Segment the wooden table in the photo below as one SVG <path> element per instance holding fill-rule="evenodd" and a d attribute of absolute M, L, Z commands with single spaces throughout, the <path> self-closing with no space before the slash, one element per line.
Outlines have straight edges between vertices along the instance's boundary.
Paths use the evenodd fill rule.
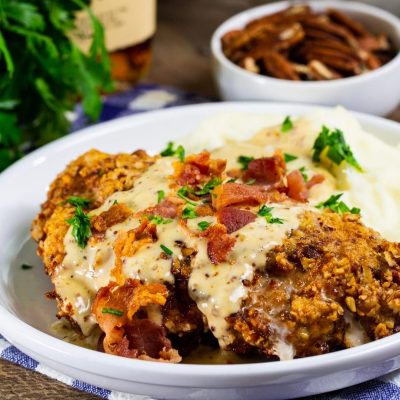
<path fill-rule="evenodd" d="M 209 40 L 214 29 L 224 20 L 230 16 L 242 10 L 266 2 L 261 0 L 160 0 L 159 5 L 159 15 L 158 30 L 154 44 L 154 62 L 147 81 L 170 85 L 192 92 L 207 96 L 218 96 L 213 82 L 209 59 Z M 80 399 L 84 400 L 97 399 L 98 397 L 81 392 L 41 375 L 0 359 L 0 400 L 13 400 L 17 399 L 32 400 Z M 389 117 L 400 121 L 400 107 Z"/>

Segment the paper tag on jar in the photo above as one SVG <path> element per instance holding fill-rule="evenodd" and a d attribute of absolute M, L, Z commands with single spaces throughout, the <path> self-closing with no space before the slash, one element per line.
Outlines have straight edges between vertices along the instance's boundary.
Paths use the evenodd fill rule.
<path fill-rule="evenodd" d="M 151 37 L 155 33 L 156 23 L 156 0 L 91 0 L 91 8 L 94 14 L 102 23 L 104 27 L 106 47 L 109 52 L 120 49 L 123 49 L 142 42 Z M 72 34 L 73 39 L 83 51 L 87 52 L 90 48 L 92 32 L 90 20 L 87 12 L 82 11 L 77 13 L 76 20 L 77 29 Z"/>

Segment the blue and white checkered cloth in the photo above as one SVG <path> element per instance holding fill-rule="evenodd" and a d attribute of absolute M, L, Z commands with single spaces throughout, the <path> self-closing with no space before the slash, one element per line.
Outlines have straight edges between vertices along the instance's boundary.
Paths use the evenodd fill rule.
<path fill-rule="evenodd" d="M 104 101 L 104 106 L 100 120 L 101 122 L 122 116 L 129 115 L 151 110 L 189 104 L 207 102 L 211 99 L 185 93 L 173 88 L 149 84 L 141 84 L 133 89 L 106 97 Z M 64 375 L 36 361 L 23 353 L 9 343 L 0 335 L 0 358 L 10 361 L 26 368 L 43 374 L 75 388 L 98 396 L 105 399 L 116 400 L 154 400 L 147 396 L 128 394 L 99 388 Z M 303 400 L 400 400 L 400 370 L 377 379 L 355 386 L 327 394 L 309 397 Z M 72 127 L 73 131 L 84 127 L 87 123 L 78 106 L 76 113 L 71 114 Z"/>

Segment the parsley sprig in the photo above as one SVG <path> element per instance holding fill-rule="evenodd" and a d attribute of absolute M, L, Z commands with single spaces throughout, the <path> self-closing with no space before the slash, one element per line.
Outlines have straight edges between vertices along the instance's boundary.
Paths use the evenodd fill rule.
<path fill-rule="evenodd" d="M 264 206 L 261 206 L 257 214 L 258 216 L 265 217 L 267 223 L 274 224 L 283 224 L 284 222 L 284 220 L 280 218 L 274 217 L 273 217 L 271 213 L 274 208 L 272 207 L 267 207 L 266 205 L 262 205 Z"/>
<path fill-rule="evenodd" d="M 150 221 L 157 225 L 160 225 L 172 223 L 172 219 L 163 218 L 162 216 L 156 215 L 148 215 L 147 217 L 149 221 Z"/>
<path fill-rule="evenodd" d="M 157 192 L 157 203 L 160 203 L 165 197 L 165 192 L 166 191 L 160 190 L 158 191 Z"/>
<path fill-rule="evenodd" d="M 182 145 L 178 145 L 175 149 L 174 146 L 175 146 L 174 142 L 168 142 L 167 146 L 164 150 L 160 152 L 161 157 L 173 156 L 177 156 L 181 162 L 183 162 L 185 157 L 185 151 Z"/>
<path fill-rule="evenodd" d="M 211 179 L 203 186 L 203 188 L 195 192 L 196 195 L 200 196 L 208 194 L 217 186 L 218 186 L 222 183 L 222 179 L 218 177 L 215 177 Z"/>
<path fill-rule="evenodd" d="M 299 168 L 299 170 L 304 180 L 304 182 L 308 182 L 308 178 L 309 179 L 307 172 L 306 174 L 306 170 L 305 166 L 301 166 L 303 167 Z"/>
<path fill-rule="evenodd" d="M 316 208 L 322 209 L 320 208 L 323 208 L 330 209 L 336 213 L 343 215 L 344 213 L 359 214 L 360 214 L 361 210 L 359 208 L 355 207 L 351 208 L 348 206 L 342 201 L 339 199 L 343 196 L 343 192 L 339 194 L 330 196 L 327 200 L 317 205 Z"/>
<path fill-rule="evenodd" d="M 196 201 L 193 200 L 188 197 L 189 195 L 194 193 L 193 189 L 187 186 L 183 186 L 177 191 L 177 195 L 184 200 L 189 204 L 196 206 L 200 204 L 200 202 Z"/>
<path fill-rule="evenodd" d="M 254 160 L 255 158 L 251 156 L 240 155 L 237 160 L 240 165 L 241 163 L 241 169 L 243 170 L 247 170 L 250 162 Z"/>
<path fill-rule="evenodd" d="M 198 215 L 196 211 L 193 206 L 188 205 L 188 206 L 183 209 L 182 214 L 182 219 L 193 219 L 198 217 Z"/>
<path fill-rule="evenodd" d="M 321 162 L 321 154 L 326 151 L 326 156 L 333 162 L 338 165 L 345 161 L 359 172 L 363 172 L 363 169 L 355 158 L 349 146 L 346 142 L 342 131 L 338 129 L 332 131 L 324 125 L 313 146 L 313 155 L 312 157 L 314 162 Z"/>
<path fill-rule="evenodd" d="M 71 196 L 66 199 L 66 200 L 61 203 L 64 204 L 68 203 L 74 206 L 74 207 L 78 207 L 85 208 L 85 209 L 89 208 L 91 201 L 90 199 L 84 198 L 77 196 Z"/>
<path fill-rule="evenodd" d="M 89 239 L 91 235 L 91 231 L 90 216 L 84 213 L 81 207 L 77 206 L 75 211 L 75 215 L 71 218 L 70 218 L 65 221 L 72 226 L 72 235 L 76 241 L 79 247 L 85 248 Z"/>
<path fill-rule="evenodd" d="M 105 314 L 109 314 L 117 316 L 123 316 L 124 312 L 120 310 L 112 308 L 108 308 L 104 307 L 103 309 L 102 307 L 102 313 Z"/>
<path fill-rule="evenodd" d="M 288 153 L 284 153 L 284 157 L 285 163 L 288 163 L 297 159 L 298 159 L 298 157 L 294 155 Z"/>
<path fill-rule="evenodd" d="M 202 231 L 205 231 L 211 224 L 209 222 L 205 221 L 202 221 L 197 224 L 198 228 Z"/>
<path fill-rule="evenodd" d="M 286 117 L 283 122 L 281 126 L 281 132 L 285 133 L 288 132 L 293 129 L 293 123 L 290 116 L 286 116 Z"/>
<path fill-rule="evenodd" d="M 161 248 L 163 252 L 169 256 L 171 256 L 173 253 L 173 251 L 169 248 L 166 246 L 162 244 L 160 244 L 160 248 Z"/>

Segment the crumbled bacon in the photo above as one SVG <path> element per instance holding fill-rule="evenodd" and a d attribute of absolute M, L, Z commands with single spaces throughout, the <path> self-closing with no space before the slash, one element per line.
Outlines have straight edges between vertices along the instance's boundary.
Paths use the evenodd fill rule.
<path fill-rule="evenodd" d="M 219 211 L 218 212 L 218 221 L 222 224 L 227 228 L 227 233 L 229 234 L 238 230 L 248 224 L 252 222 L 256 219 L 256 215 L 249 211 L 233 207 L 226 207 Z"/>
<path fill-rule="evenodd" d="M 97 294 L 92 309 L 94 315 L 100 327 L 105 334 L 102 344 L 105 352 L 111 354 L 126 357 L 157 361 L 178 362 L 182 359 L 176 350 L 172 348 L 171 342 L 166 338 L 164 328 L 147 318 L 138 318 L 136 314 L 140 310 L 145 310 L 148 305 L 164 306 L 168 295 L 167 288 L 161 284 L 141 284 L 139 280 L 128 279 L 123 285 L 119 286 L 112 281 L 106 287 L 102 287 Z"/>
<path fill-rule="evenodd" d="M 226 261 L 228 254 L 233 247 L 235 243 L 235 239 L 229 236 L 227 232 L 227 228 L 221 224 L 214 224 L 207 229 L 204 234 L 207 238 L 207 249 L 208 255 L 212 263 L 215 264 Z"/>
<path fill-rule="evenodd" d="M 214 207 L 218 210 L 231 205 L 254 205 L 263 204 L 266 202 L 282 202 L 286 196 L 275 191 L 269 193 L 265 187 L 256 185 L 250 185 L 235 183 L 226 183 L 218 186 L 214 189 L 212 199 Z"/>
<path fill-rule="evenodd" d="M 284 158 L 281 152 L 277 152 L 271 157 L 266 157 L 260 158 L 253 160 L 248 164 L 248 168 L 243 174 L 243 180 L 246 181 L 253 179 L 255 179 L 257 183 L 267 185 L 271 185 L 279 183 L 285 175 L 286 171 L 286 167 L 285 163 Z"/>
<path fill-rule="evenodd" d="M 179 162 L 175 162 L 174 165 L 175 172 L 173 177 L 179 185 L 195 185 L 205 181 L 213 177 L 219 177 L 224 170 L 226 165 L 226 160 L 210 159 L 210 154 L 205 151 L 201 153 L 187 156 L 183 163 Z"/>
<path fill-rule="evenodd" d="M 174 201 L 167 199 L 163 199 L 160 203 L 153 207 L 151 207 L 146 210 L 145 210 L 144 214 L 151 215 L 158 215 L 165 218 L 174 218 L 176 217 L 178 213 L 178 209 L 179 205 L 183 203 L 180 199 L 174 199 Z"/>
<path fill-rule="evenodd" d="M 314 186 L 321 183 L 325 180 L 325 177 L 321 174 L 317 174 L 313 176 L 312 177 L 306 184 L 307 188 L 307 189 L 311 189 Z"/>
<path fill-rule="evenodd" d="M 94 233 L 103 233 L 109 228 L 116 224 L 120 223 L 126 220 L 132 213 L 132 212 L 128 207 L 123 204 L 115 204 L 107 210 L 96 216 L 91 219 L 91 227 Z"/>
<path fill-rule="evenodd" d="M 313 176 L 310 181 L 306 183 L 303 176 L 299 170 L 295 170 L 290 173 L 287 176 L 288 196 L 295 200 L 304 202 L 307 201 L 309 193 L 308 191 L 314 186 L 323 182 L 325 178 L 323 175 L 318 174 Z"/>
<path fill-rule="evenodd" d="M 214 215 L 214 211 L 210 204 L 204 204 L 197 206 L 196 209 L 195 208 L 197 215 L 200 217 L 210 216 Z"/>

